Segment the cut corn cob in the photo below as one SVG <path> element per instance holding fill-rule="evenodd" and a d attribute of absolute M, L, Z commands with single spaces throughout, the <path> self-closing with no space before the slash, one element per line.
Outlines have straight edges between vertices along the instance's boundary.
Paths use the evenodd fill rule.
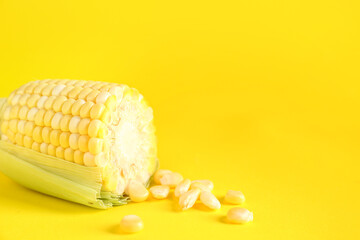
<path fill-rule="evenodd" d="M 9 168 L 10 162 L 5 156 L 11 155 L 19 161 L 23 161 L 26 166 L 40 168 L 37 170 L 54 174 L 67 180 L 73 180 L 71 174 L 75 168 L 79 175 L 76 181 L 83 177 L 91 182 L 86 174 L 90 171 L 98 172 L 90 185 L 95 182 L 101 185 L 96 187 L 103 195 L 112 196 L 122 196 L 125 189 L 132 179 L 146 185 L 156 170 L 158 165 L 156 154 L 156 139 L 154 131 L 152 110 L 147 104 L 137 90 L 121 84 L 89 81 L 51 80 L 43 80 L 28 83 L 13 91 L 7 99 L 0 99 L 1 140 L 0 151 L 0 170 L 15 180 L 28 187 L 43 192 L 43 190 L 31 185 L 31 181 L 25 184 L 16 173 L 16 165 Z M 44 192 L 58 197 L 62 194 L 49 193 Z M 60 168 L 62 175 L 57 174 Z M 33 173 L 27 173 L 30 177 Z M 100 192 L 98 198 L 102 197 Z M 67 200 L 72 200 L 68 196 Z"/>

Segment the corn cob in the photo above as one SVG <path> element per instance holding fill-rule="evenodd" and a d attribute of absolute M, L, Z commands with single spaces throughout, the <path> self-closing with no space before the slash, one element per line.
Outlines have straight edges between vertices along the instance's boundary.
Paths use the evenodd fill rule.
<path fill-rule="evenodd" d="M 156 154 L 156 139 L 154 131 L 152 110 L 137 90 L 124 85 L 102 82 L 70 80 L 43 80 L 30 82 L 13 91 L 7 99 L 0 99 L 1 140 L 0 145 L 0 170 L 19 183 L 35 190 L 61 198 L 99 208 L 107 208 L 113 205 L 120 205 L 125 203 L 124 191 L 131 180 L 135 180 L 145 185 L 156 170 L 158 164 Z M 85 192 L 92 190 L 91 194 L 84 193 L 82 200 L 81 195 L 73 193 L 74 189 Z M 47 180 L 45 176 L 50 177 L 52 181 Z"/>

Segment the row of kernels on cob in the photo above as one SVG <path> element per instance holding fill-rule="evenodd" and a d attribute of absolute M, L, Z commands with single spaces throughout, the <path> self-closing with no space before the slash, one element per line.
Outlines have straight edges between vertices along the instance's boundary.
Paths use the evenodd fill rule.
<path fill-rule="evenodd" d="M 1 125 L 2 139 L 44 153 L 70 161 L 88 166 L 96 166 L 96 162 L 99 161 L 107 150 L 109 144 L 106 138 L 108 134 L 108 125 L 111 119 L 111 114 L 114 110 L 117 101 L 116 96 L 121 97 L 121 90 L 122 86 L 112 83 L 81 81 L 60 80 L 58 81 L 43 80 L 28 83 L 13 92 L 7 100 L 8 104 L 3 113 Z"/>

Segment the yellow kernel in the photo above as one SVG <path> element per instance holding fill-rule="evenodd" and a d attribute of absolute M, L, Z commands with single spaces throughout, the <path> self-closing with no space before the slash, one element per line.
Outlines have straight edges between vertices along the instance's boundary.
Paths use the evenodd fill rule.
<path fill-rule="evenodd" d="M 49 110 L 51 110 L 53 108 L 53 104 L 56 98 L 56 96 L 52 96 L 48 97 L 44 103 L 44 109 Z"/>
<path fill-rule="evenodd" d="M 85 152 L 89 151 L 88 144 L 89 140 L 89 136 L 87 135 L 81 135 L 79 138 L 78 147 L 79 145 L 79 150 L 83 152 Z"/>
<path fill-rule="evenodd" d="M 88 135 L 91 137 L 95 137 L 99 136 L 100 129 L 105 128 L 104 123 L 99 120 L 95 119 L 97 120 L 92 120 L 89 125 L 88 130 Z"/>
<path fill-rule="evenodd" d="M 175 197 L 179 197 L 184 193 L 186 193 L 189 189 L 191 184 L 191 180 L 189 179 L 185 179 L 179 183 L 176 187 L 174 191 Z"/>
<path fill-rule="evenodd" d="M 63 113 L 64 114 L 71 114 L 72 112 L 71 110 L 73 105 L 76 101 L 75 99 L 69 98 L 71 99 L 67 99 L 63 104 L 61 110 Z"/>
<path fill-rule="evenodd" d="M 38 83 L 38 81 L 34 81 L 36 82 L 32 82 L 29 84 L 27 86 L 24 90 L 25 93 L 32 94 L 34 90 L 35 86 L 36 87 Z"/>
<path fill-rule="evenodd" d="M 199 196 L 201 191 L 198 189 L 192 189 L 185 193 L 180 196 L 179 201 L 179 206 L 181 210 L 186 210 L 190 208 L 194 205 L 197 200 Z"/>
<path fill-rule="evenodd" d="M 44 142 L 43 141 L 42 136 L 42 130 L 43 128 L 39 126 L 36 126 L 33 131 L 33 135 L 32 138 L 33 138 L 35 142 L 40 143 Z"/>
<path fill-rule="evenodd" d="M 25 105 L 23 106 L 19 109 L 19 115 L 18 113 L 19 119 L 24 120 L 28 119 L 27 118 L 28 111 L 31 110 Z"/>
<path fill-rule="evenodd" d="M 40 83 L 34 88 L 33 93 L 36 94 L 41 94 L 43 89 L 49 84 L 44 83 Z"/>
<path fill-rule="evenodd" d="M 157 199 L 163 199 L 167 198 L 168 195 L 170 190 L 169 186 L 159 185 L 155 186 L 154 186 L 149 189 L 149 190 L 154 198 Z"/>
<path fill-rule="evenodd" d="M 55 157 L 56 155 L 56 147 L 54 145 L 50 144 L 48 146 L 47 154 L 48 154 Z"/>
<path fill-rule="evenodd" d="M 148 197 L 149 193 L 148 191 L 143 184 L 137 181 L 133 180 L 129 183 L 128 187 L 128 191 L 130 198 L 133 202 L 140 202 L 145 201 Z"/>
<path fill-rule="evenodd" d="M 79 94 L 78 97 L 78 99 L 83 99 L 85 100 L 88 94 L 89 95 L 92 91 L 92 89 L 90 88 L 83 88 Z"/>
<path fill-rule="evenodd" d="M 37 102 L 36 106 L 39 110 L 40 109 L 44 108 L 45 104 L 45 103 L 48 99 L 48 97 L 46 96 L 41 96 Z"/>
<path fill-rule="evenodd" d="M 82 90 L 83 88 L 78 86 L 76 87 L 75 87 L 68 93 L 68 97 L 70 98 L 77 99 L 77 98 L 79 94 Z"/>
<path fill-rule="evenodd" d="M 75 149 L 73 150 L 77 150 L 79 148 L 78 144 L 80 135 L 76 133 L 71 133 L 73 134 L 70 134 L 69 140 L 69 144 L 70 148 Z"/>
<path fill-rule="evenodd" d="M 244 208 L 236 207 L 231 209 L 230 209 L 227 214 L 227 219 L 228 223 L 243 224 L 248 222 L 253 221 L 253 213 L 246 209 Z"/>
<path fill-rule="evenodd" d="M 35 123 L 31 121 L 27 121 L 25 124 L 24 128 L 25 134 L 26 136 L 31 137 L 33 136 L 33 131 L 35 127 Z"/>
<path fill-rule="evenodd" d="M 86 88 L 84 87 L 88 88 L 92 89 L 90 88 L 96 84 L 96 82 L 94 81 L 86 81 L 83 87 Z"/>
<path fill-rule="evenodd" d="M 27 101 L 27 106 L 30 108 L 32 108 L 36 106 L 37 105 L 37 101 L 39 100 L 41 96 L 36 94 L 32 95 L 31 95 Z"/>
<path fill-rule="evenodd" d="M 88 146 L 89 152 L 95 155 L 99 153 L 103 150 L 103 141 L 104 143 L 103 139 L 97 138 L 90 138 L 88 142 Z"/>
<path fill-rule="evenodd" d="M 222 206 L 221 205 L 218 199 L 209 191 L 202 191 L 200 195 L 200 201 L 206 206 L 211 209 L 218 209 Z"/>
<path fill-rule="evenodd" d="M 86 98 L 86 101 L 90 101 L 95 102 L 97 95 L 101 92 L 97 90 L 91 90 L 93 91 L 89 93 Z"/>
<path fill-rule="evenodd" d="M 84 153 L 79 150 L 75 150 L 77 151 L 74 151 L 74 162 L 81 165 L 84 165 Z"/>
<path fill-rule="evenodd" d="M 197 187 L 198 188 L 202 191 L 212 191 L 214 187 L 214 185 L 212 181 L 208 180 L 193 180 L 190 188 L 192 189 Z"/>
<path fill-rule="evenodd" d="M 60 124 L 63 117 L 63 116 L 62 112 L 57 112 L 53 117 L 51 121 L 51 127 L 54 129 L 60 129 Z"/>
<path fill-rule="evenodd" d="M 10 120 L 10 116 L 11 108 L 10 106 L 7 106 L 4 111 L 3 115 L 3 119 L 6 120 Z"/>
<path fill-rule="evenodd" d="M 17 94 L 16 95 L 15 94 L 13 98 L 12 96 L 11 103 L 12 107 L 13 106 L 17 104 L 18 104 L 19 100 L 21 96 L 22 95 Z"/>
<path fill-rule="evenodd" d="M 41 143 L 40 146 L 40 152 L 46 154 L 48 153 L 48 145 L 50 144 L 45 143 Z"/>
<path fill-rule="evenodd" d="M 143 222 L 140 217 L 139 217 L 135 215 L 126 215 L 128 216 L 124 216 L 120 223 L 121 230 L 127 233 L 135 233 L 141 231 L 144 227 Z"/>
<path fill-rule="evenodd" d="M 70 148 L 66 148 L 64 151 L 64 159 L 71 162 L 74 162 L 74 150 Z"/>
<path fill-rule="evenodd" d="M 60 84 L 56 86 L 52 89 L 51 95 L 56 96 L 60 95 L 60 94 L 66 86 L 67 85 Z"/>
<path fill-rule="evenodd" d="M 69 132 L 62 132 L 60 135 L 59 142 L 61 147 L 66 148 L 70 147 L 69 146 L 69 142 L 70 134 Z"/>
<path fill-rule="evenodd" d="M 40 126 L 44 126 L 44 118 L 46 111 L 45 109 L 41 109 L 38 111 L 37 112 L 34 119 L 36 125 Z"/>
<path fill-rule="evenodd" d="M 10 142 L 15 143 L 15 133 L 9 129 L 8 129 L 6 133 L 6 135 L 10 141 Z"/>
<path fill-rule="evenodd" d="M 160 182 L 160 178 L 164 175 L 170 173 L 172 173 L 172 171 L 163 169 L 159 169 L 159 171 L 158 169 L 154 175 L 154 182 L 157 184 L 161 184 Z"/>
<path fill-rule="evenodd" d="M 9 128 L 12 132 L 17 133 L 18 131 L 18 125 L 17 127 L 18 123 L 18 120 L 17 119 L 13 119 L 9 121 Z"/>
<path fill-rule="evenodd" d="M 80 110 L 83 104 L 84 105 L 86 102 L 82 99 L 78 99 L 73 105 L 71 111 L 72 111 L 72 115 L 75 116 L 79 116 L 80 114 Z"/>
<path fill-rule="evenodd" d="M 36 151 L 40 152 L 40 143 L 34 142 L 33 143 L 31 147 L 31 149 Z"/>
<path fill-rule="evenodd" d="M 55 146 L 59 146 L 60 144 L 60 137 L 61 131 L 59 130 L 52 130 L 50 134 L 50 143 Z"/>
<path fill-rule="evenodd" d="M 68 96 L 69 92 L 73 90 L 74 87 L 70 85 L 68 85 L 61 91 L 60 95 L 63 96 Z"/>
<path fill-rule="evenodd" d="M 116 107 L 116 102 L 117 100 L 115 95 L 110 96 L 107 100 L 106 99 L 105 105 L 111 112 L 115 111 Z"/>
<path fill-rule="evenodd" d="M 72 85 L 76 87 L 78 86 L 83 87 L 85 85 L 86 81 L 84 80 L 78 80 Z"/>
<path fill-rule="evenodd" d="M 23 135 L 20 133 L 16 133 L 15 136 L 15 143 L 20 146 L 23 146 Z"/>
<path fill-rule="evenodd" d="M 109 124 L 111 121 L 112 114 L 111 113 L 109 110 L 110 109 L 105 108 L 105 109 L 102 114 L 100 118 L 100 120 L 106 124 Z"/>
<path fill-rule="evenodd" d="M 81 118 L 79 125 L 78 124 L 78 129 L 80 134 L 88 134 L 88 128 L 90 123 L 90 119 L 88 118 L 83 118 L 82 120 Z"/>
<path fill-rule="evenodd" d="M 117 100 L 121 100 L 122 99 L 123 91 L 122 87 L 118 86 L 113 86 L 109 89 L 109 93 L 113 95 L 115 95 Z"/>
<path fill-rule="evenodd" d="M 70 121 L 69 126 L 69 128 L 70 132 L 74 133 L 78 133 L 79 131 L 78 132 L 79 128 L 79 124 L 81 119 L 79 116 L 73 116 Z"/>
<path fill-rule="evenodd" d="M 183 179 L 182 175 L 178 173 L 172 172 L 174 173 L 168 173 L 163 175 L 160 179 L 161 186 L 162 185 L 167 185 L 171 188 L 175 188 Z"/>
<path fill-rule="evenodd" d="M 90 167 L 95 167 L 97 166 L 95 160 L 95 156 L 89 152 L 85 152 L 87 153 L 84 153 L 83 158 L 84 165 Z"/>
<path fill-rule="evenodd" d="M 99 119 L 102 115 L 104 111 L 106 108 L 104 104 L 100 103 L 95 103 L 97 104 L 93 105 L 90 111 L 90 115 L 91 119 Z"/>
<path fill-rule="evenodd" d="M 32 146 L 33 142 L 34 142 L 32 138 L 28 136 L 24 136 L 23 141 L 24 146 L 27 148 L 32 148 Z"/>
<path fill-rule="evenodd" d="M 59 112 L 62 111 L 62 107 L 65 102 L 66 100 L 67 102 L 67 98 L 64 96 L 57 96 L 55 100 L 54 101 L 53 105 L 53 109 L 55 112 Z"/>
<path fill-rule="evenodd" d="M 39 110 L 40 109 L 33 107 L 35 108 L 32 108 L 28 111 L 27 116 L 27 120 L 30 121 L 34 121 L 35 119 L 35 117 L 37 113 Z"/>
<path fill-rule="evenodd" d="M 58 85 L 53 84 L 49 84 L 43 88 L 41 92 L 42 95 L 45 96 L 51 96 L 52 90 Z"/>
<path fill-rule="evenodd" d="M 59 145 L 56 149 L 56 157 L 63 159 L 64 159 L 64 148 L 63 148 L 60 146 Z"/>
<path fill-rule="evenodd" d="M 61 120 L 60 123 L 60 127 L 61 131 L 69 131 L 69 125 L 72 118 L 72 116 L 70 115 L 64 115 Z"/>
<path fill-rule="evenodd" d="M 9 125 L 9 121 L 6 120 L 2 122 L 1 125 L 1 133 L 6 133 L 7 129 L 8 131 Z"/>
<path fill-rule="evenodd" d="M 18 132 L 24 135 L 25 133 L 25 127 L 26 121 L 24 120 L 19 120 L 17 126 Z"/>
<path fill-rule="evenodd" d="M 49 144 L 50 142 L 50 134 L 52 130 L 50 127 L 44 127 L 42 130 L 42 138 L 44 142 Z"/>
<path fill-rule="evenodd" d="M 19 99 L 18 104 L 22 106 L 26 105 L 27 103 L 27 101 L 31 95 L 29 94 L 23 94 Z"/>
<path fill-rule="evenodd" d="M 225 196 L 225 200 L 227 203 L 234 204 L 241 204 L 245 202 L 245 198 L 244 194 L 240 191 L 230 190 L 228 190 Z"/>
<path fill-rule="evenodd" d="M 93 102 L 85 102 L 87 103 L 83 104 L 80 110 L 80 114 L 81 118 L 89 118 L 90 116 L 90 111 L 94 104 Z"/>
<path fill-rule="evenodd" d="M 16 106 L 11 107 L 10 112 L 10 119 L 17 119 L 19 115 L 20 107 L 19 105 L 14 105 Z"/>
<path fill-rule="evenodd" d="M 96 103 L 105 103 L 108 98 L 112 96 L 111 95 L 109 92 L 101 92 L 97 95 L 96 99 Z"/>
<path fill-rule="evenodd" d="M 50 127 L 51 125 L 52 119 L 55 114 L 56 113 L 52 110 L 47 110 L 45 113 L 43 121 L 44 122 L 44 126 Z"/>

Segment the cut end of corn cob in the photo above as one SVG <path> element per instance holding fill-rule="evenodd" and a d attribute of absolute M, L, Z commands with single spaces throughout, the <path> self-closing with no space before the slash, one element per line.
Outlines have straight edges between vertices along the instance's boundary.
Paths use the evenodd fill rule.
<path fill-rule="evenodd" d="M 131 180 L 135 180 L 145 185 L 156 170 L 158 166 L 155 130 L 153 124 L 153 112 L 141 95 L 137 90 L 121 84 L 91 81 L 63 80 L 43 80 L 30 82 L 13 91 L 8 98 L 0 100 L 1 140 L 19 146 L 18 150 L 22 151 L 22 147 L 87 167 L 98 167 L 101 174 L 102 190 L 121 195 Z"/>

